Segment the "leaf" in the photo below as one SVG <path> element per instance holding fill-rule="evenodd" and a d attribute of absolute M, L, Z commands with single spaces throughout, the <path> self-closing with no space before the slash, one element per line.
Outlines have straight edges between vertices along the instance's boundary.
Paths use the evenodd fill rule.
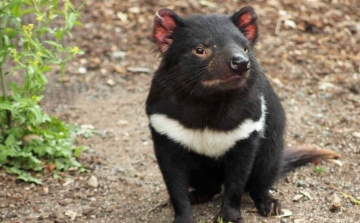
<path fill-rule="evenodd" d="M 79 21 L 75 21 L 75 23 L 74 23 L 76 26 L 83 27 L 83 23 L 82 23 Z"/>
<path fill-rule="evenodd" d="M 10 41 L 8 36 L 6 35 L 3 36 L 4 44 L 5 46 L 9 46 L 10 45 Z"/>
<path fill-rule="evenodd" d="M 48 146 L 47 145 L 44 149 L 45 152 L 50 156 L 54 156 L 55 152 L 54 149 Z"/>
<path fill-rule="evenodd" d="M 58 0 L 53 0 L 53 6 L 54 8 L 58 8 Z"/>
<path fill-rule="evenodd" d="M 5 141 L 5 145 L 6 147 L 10 147 L 14 145 L 17 145 L 17 141 L 14 134 L 10 134 L 6 139 Z"/>
<path fill-rule="evenodd" d="M 11 0 L 8 6 L 10 8 L 12 8 L 16 6 L 21 4 L 22 2 L 22 0 Z"/>
<path fill-rule="evenodd" d="M 64 32 L 60 29 L 56 29 L 58 30 L 54 33 L 54 37 L 55 36 L 57 40 L 61 40 L 63 38 L 64 34 Z"/>
<path fill-rule="evenodd" d="M 10 174 L 14 174 L 18 176 L 17 178 L 26 182 L 29 182 L 38 184 L 42 184 L 40 180 L 30 175 L 31 174 L 27 172 L 19 169 L 15 167 L 7 168 L 9 167 L 4 167 L 5 171 Z"/>
<path fill-rule="evenodd" d="M 16 94 L 17 93 L 21 90 L 20 89 L 18 85 L 16 83 L 12 82 L 10 84 L 10 88 L 12 92 Z"/>
<path fill-rule="evenodd" d="M 26 172 L 22 172 L 22 174 L 18 175 L 18 177 L 17 178 L 26 182 L 28 182 L 35 183 L 40 185 L 42 184 L 41 180 L 38 179 L 32 176 L 28 173 Z"/>
<path fill-rule="evenodd" d="M 18 31 L 14 29 L 7 27 L 6 29 L 5 27 L 5 31 L 7 35 L 6 38 L 10 39 L 14 38 L 18 35 Z M 6 43 L 6 39 L 5 41 L 6 45 L 10 45 L 10 43 L 8 39 Z M 4 37 L 5 39 L 5 36 Z"/>
<path fill-rule="evenodd" d="M 35 12 L 35 8 L 31 8 L 23 10 L 22 9 L 21 16 Z"/>
<path fill-rule="evenodd" d="M 83 146 L 78 146 L 80 147 L 76 147 L 74 150 L 74 156 L 78 158 L 79 156 L 80 158 L 81 151 L 82 153 L 85 149 L 85 147 Z"/>
<path fill-rule="evenodd" d="M 61 47 L 62 46 L 58 43 L 54 41 L 43 41 L 46 43 L 53 46 L 57 47 Z"/>
<path fill-rule="evenodd" d="M 35 71 L 33 66 L 29 64 L 27 67 L 27 68 L 28 75 L 32 75 L 36 72 Z"/>
<path fill-rule="evenodd" d="M 12 111 L 13 107 L 11 103 L 9 102 L 1 102 L 0 105 L 0 109 L 2 109 Z"/>
<path fill-rule="evenodd" d="M 57 159 L 55 161 L 55 165 L 57 170 L 64 170 L 65 166 L 65 164 L 61 161 L 63 160 Z"/>
<path fill-rule="evenodd" d="M 68 29 L 72 29 L 77 18 L 77 14 L 75 13 L 70 13 L 69 16 L 67 23 Z"/>
<path fill-rule="evenodd" d="M 33 125 L 36 125 L 41 124 L 49 120 L 49 117 L 45 114 L 43 112 L 39 106 L 33 106 L 35 107 L 31 107 L 27 109 L 29 111 L 34 115 L 35 119 L 33 121 Z"/>
<path fill-rule="evenodd" d="M 5 163 L 6 163 L 7 157 L 8 157 L 8 153 L 7 148 L 3 145 L 0 144 L 0 166 Z"/>
<path fill-rule="evenodd" d="M 70 1 L 66 1 L 65 3 L 69 8 L 69 10 L 70 8 L 73 12 L 75 9 L 73 5 Z"/>
<path fill-rule="evenodd" d="M 21 24 L 22 22 L 21 18 L 17 17 L 12 17 L 13 28 L 18 32 L 20 32 L 21 28 Z"/>
<path fill-rule="evenodd" d="M 51 70 L 53 69 L 49 66 L 46 66 L 46 65 L 42 67 L 41 72 L 44 73 Z"/>
<path fill-rule="evenodd" d="M 21 5 L 21 0 L 14 0 L 10 2 L 9 6 L 11 9 L 12 14 L 16 17 L 20 17 L 21 15 L 21 9 L 22 3 Z"/>

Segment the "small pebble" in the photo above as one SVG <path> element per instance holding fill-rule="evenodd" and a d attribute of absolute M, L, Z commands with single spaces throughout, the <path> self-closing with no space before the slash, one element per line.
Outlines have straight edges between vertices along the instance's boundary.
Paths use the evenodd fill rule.
<path fill-rule="evenodd" d="M 48 194 L 49 192 L 49 188 L 47 187 L 43 187 L 43 190 L 44 194 Z"/>
<path fill-rule="evenodd" d="M 123 59 L 125 57 L 126 53 L 125 51 L 114 51 L 116 52 L 112 52 L 110 56 L 112 59 Z"/>
<path fill-rule="evenodd" d="M 112 86 L 114 86 L 116 84 L 114 80 L 112 79 L 108 79 L 107 81 L 107 85 Z"/>
<path fill-rule="evenodd" d="M 125 168 L 121 167 L 123 166 L 119 166 L 117 167 L 116 168 L 117 172 L 122 173 L 126 172 L 125 171 Z"/>
<path fill-rule="evenodd" d="M 87 183 L 88 185 L 94 188 L 97 188 L 99 184 L 98 185 L 98 180 L 96 176 L 92 176 L 88 179 Z"/>
<path fill-rule="evenodd" d="M 80 67 L 78 70 L 79 73 L 81 74 L 85 74 L 87 71 L 88 70 L 84 67 Z"/>
<path fill-rule="evenodd" d="M 129 122 L 125 120 L 120 120 L 116 123 L 120 126 L 125 126 L 129 124 Z"/>
<path fill-rule="evenodd" d="M 309 185 L 309 184 L 302 180 L 298 180 L 296 183 L 296 186 L 299 187 L 308 187 Z"/>

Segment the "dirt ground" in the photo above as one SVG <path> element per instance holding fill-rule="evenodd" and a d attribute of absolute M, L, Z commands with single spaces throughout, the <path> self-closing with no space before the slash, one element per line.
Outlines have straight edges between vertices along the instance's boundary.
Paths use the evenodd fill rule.
<path fill-rule="evenodd" d="M 254 206 L 249 198 L 244 198 L 242 204 L 243 217 L 247 223 L 267 222 L 296 223 L 312 222 L 317 223 L 345 223 L 360 222 L 360 210 L 354 199 L 360 200 L 360 98 L 360 0 L 310 0 L 300 1 L 290 0 L 248 1 L 146 0 L 88 0 L 83 10 L 83 27 L 76 27 L 73 43 L 84 50 L 85 54 L 73 60 L 69 65 L 65 77 L 51 75 L 44 102 L 46 111 L 69 122 L 94 127 L 92 138 L 79 138 L 79 143 L 89 147 L 80 158 L 87 168 L 87 173 L 64 173 L 63 179 L 54 179 L 49 176 L 42 177 L 43 185 L 33 185 L 12 180 L 10 176 L 1 173 L 0 189 L 0 222 L 80 222 L 163 223 L 173 221 L 173 211 L 167 203 L 168 195 L 155 159 L 148 127 L 148 121 L 144 113 L 144 105 L 152 75 L 160 60 L 155 52 L 156 48 L 151 39 L 152 23 L 156 11 L 162 8 L 170 8 L 182 15 L 194 13 L 232 13 L 248 4 L 252 5 L 258 14 L 261 34 L 255 54 L 280 97 L 288 115 L 287 144 L 293 146 L 308 144 L 337 151 L 341 154 L 342 166 L 327 162 L 322 162 L 297 169 L 278 182 L 273 194 L 282 201 L 282 207 L 291 211 L 291 216 L 282 218 L 274 217 L 264 218 L 254 211 Z M 221 203 L 221 194 L 208 204 L 193 206 L 195 220 L 210 222 L 219 210 Z"/>

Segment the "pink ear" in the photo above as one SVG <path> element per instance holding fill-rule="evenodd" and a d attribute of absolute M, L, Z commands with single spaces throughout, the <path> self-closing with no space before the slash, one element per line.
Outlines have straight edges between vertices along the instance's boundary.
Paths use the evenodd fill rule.
<path fill-rule="evenodd" d="M 254 10 L 251 6 L 246 6 L 240 10 L 232 16 L 232 20 L 234 23 L 240 30 L 248 40 L 252 46 L 255 44 L 258 37 L 258 26 L 256 20 L 257 20 L 257 16 Z"/>
<path fill-rule="evenodd" d="M 167 51 L 172 42 L 172 36 L 173 32 L 177 26 L 176 21 L 178 17 L 172 10 L 166 9 L 161 9 L 156 15 L 154 22 L 153 36 L 154 40 L 158 46 L 159 51 L 163 54 Z"/>

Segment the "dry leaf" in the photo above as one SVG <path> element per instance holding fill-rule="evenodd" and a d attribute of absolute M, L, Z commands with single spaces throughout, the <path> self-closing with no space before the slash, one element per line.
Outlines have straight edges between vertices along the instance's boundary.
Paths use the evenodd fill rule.
<path fill-rule="evenodd" d="M 96 128 L 92 125 L 86 124 L 84 124 L 80 126 L 82 129 L 88 129 L 92 130 Z"/>
<path fill-rule="evenodd" d="M 284 21 L 284 26 L 288 28 L 291 28 L 296 29 L 296 24 L 293 20 L 287 19 L 285 20 Z"/>
<path fill-rule="evenodd" d="M 303 194 L 298 194 L 294 196 L 293 201 L 296 202 L 300 201 L 304 196 Z"/>
<path fill-rule="evenodd" d="M 342 165 L 343 167 L 343 165 L 342 161 L 341 161 L 337 159 L 329 159 L 325 160 L 325 161 L 336 164 L 337 165 L 341 167 Z"/>
<path fill-rule="evenodd" d="M 56 168 L 56 165 L 54 164 L 49 164 L 45 166 L 45 169 L 51 172 L 52 171 Z"/>
<path fill-rule="evenodd" d="M 310 200 L 312 200 L 312 198 L 310 194 L 308 192 L 304 191 L 300 191 L 300 193 L 304 195 Z"/>
<path fill-rule="evenodd" d="M 43 137 L 42 137 L 38 135 L 32 134 L 31 134 L 24 136 L 22 139 L 23 143 L 26 144 L 30 143 L 31 140 L 35 140 L 44 141 Z"/>
<path fill-rule="evenodd" d="M 64 187 L 69 185 L 75 182 L 74 181 L 73 179 L 67 179 L 65 183 L 63 185 Z"/>
<path fill-rule="evenodd" d="M 151 73 L 151 69 L 147 68 L 139 67 L 128 67 L 127 70 L 133 73 Z"/>
<path fill-rule="evenodd" d="M 69 210 L 65 212 L 65 215 L 69 217 L 71 221 L 72 220 L 73 222 L 73 219 L 74 221 L 77 215 L 77 212 L 71 211 L 73 210 Z"/>
<path fill-rule="evenodd" d="M 357 138 L 360 138 L 360 132 L 353 132 L 352 135 Z"/>
<path fill-rule="evenodd" d="M 279 218 L 292 216 L 292 212 L 288 209 L 282 209 L 281 212 L 282 210 L 282 214 L 281 215 L 273 216 L 274 217 Z"/>

